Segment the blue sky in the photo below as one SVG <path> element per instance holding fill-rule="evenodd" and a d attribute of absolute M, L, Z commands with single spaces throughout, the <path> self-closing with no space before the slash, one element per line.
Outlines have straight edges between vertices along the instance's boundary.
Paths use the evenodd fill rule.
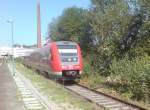
<path fill-rule="evenodd" d="M 11 30 L 10 23 L 9 25 L 6 21 L 11 18 L 14 22 L 14 42 L 17 43 L 22 44 L 31 45 L 36 43 L 36 38 L 37 34 L 36 29 L 37 29 L 36 24 L 36 0 L 0 0 L 0 46 L 6 46 L 11 45 Z M 75 6 L 79 7 L 88 8 L 90 4 L 90 0 L 42 0 L 40 1 L 41 5 L 41 20 L 42 36 L 47 36 L 48 26 L 49 23 L 52 22 L 53 18 L 56 18 L 61 15 L 64 9 L 68 7 Z"/>

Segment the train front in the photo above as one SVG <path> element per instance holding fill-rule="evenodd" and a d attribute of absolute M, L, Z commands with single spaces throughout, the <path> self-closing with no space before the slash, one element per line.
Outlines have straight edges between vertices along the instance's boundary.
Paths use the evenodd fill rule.
<path fill-rule="evenodd" d="M 73 80 L 79 78 L 80 78 L 80 76 L 82 72 L 83 66 L 81 52 L 79 45 L 73 42 L 63 41 L 59 42 L 56 43 L 60 59 L 60 65 L 61 69 L 62 77 L 64 80 Z"/>

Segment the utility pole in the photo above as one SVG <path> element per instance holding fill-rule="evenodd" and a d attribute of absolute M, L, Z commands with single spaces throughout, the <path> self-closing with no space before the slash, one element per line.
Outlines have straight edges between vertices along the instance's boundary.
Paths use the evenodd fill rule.
<path fill-rule="evenodd" d="M 13 76 L 15 76 L 14 63 L 14 47 L 13 49 L 14 43 L 14 24 L 13 20 L 9 20 L 6 22 L 11 24 L 11 31 L 12 45 L 12 72 Z"/>
<path fill-rule="evenodd" d="M 41 48 L 42 44 L 41 46 L 41 21 L 40 8 L 40 0 L 37 0 L 37 48 Z"/>

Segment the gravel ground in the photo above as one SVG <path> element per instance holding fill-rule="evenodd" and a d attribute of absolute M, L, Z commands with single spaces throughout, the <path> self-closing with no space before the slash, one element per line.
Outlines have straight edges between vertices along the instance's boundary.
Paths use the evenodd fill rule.
<path fill-rule="evenodd" d="M 24 110 L 24 108 L 21 102 L 19 101 L 18 92 L 17 88 L 13 79 L 13 77 L 10 73 L 9 75 L 9 71 L 7 65 L 4 63 L 0 65 L 0 110 Z"/>

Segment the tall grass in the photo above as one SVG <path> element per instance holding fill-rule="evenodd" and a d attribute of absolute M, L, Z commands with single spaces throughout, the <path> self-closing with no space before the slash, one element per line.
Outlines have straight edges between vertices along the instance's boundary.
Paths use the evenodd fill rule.
<path fill-rule="evenodd" d="M 131 94 L 130 97 L 130 98 L 138 100 L 143 100 L 141 101 L 149 102 L 150 104 L 150 58 L 148 57 L 141 57 L 143 58 L 138 57 L 137 58 L 131 61 L 127 58 L 126 58 L 122 60 L 113 60 L 112 63 L 110 67 L 111 71 L 111 81 L 108 83 L 110 83 L 114 86 L 111 86 L 116 88 L 116 89 L 122 93 L 123 93 L 127 92 Z"/>

